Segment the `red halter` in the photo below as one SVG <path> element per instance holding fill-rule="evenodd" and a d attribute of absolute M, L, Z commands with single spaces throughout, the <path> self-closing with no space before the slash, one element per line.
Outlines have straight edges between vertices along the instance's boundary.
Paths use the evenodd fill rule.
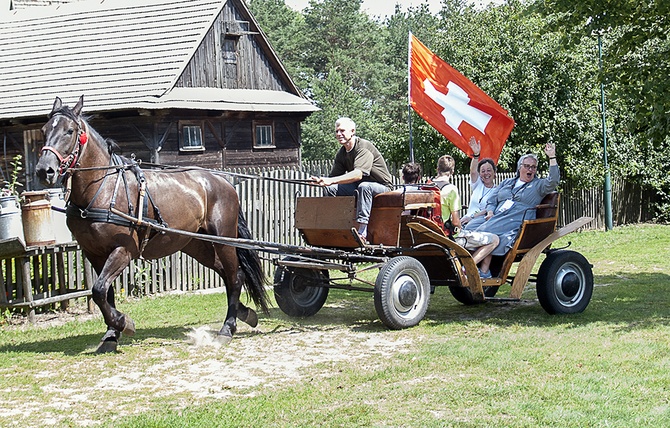
<path fill-rule="evenodd" d="M 88 140 L 88 135 L 82 128 L 78 122 L 79 128 L 78 137 L 73 151 L 66 157 L 62 156 L 57 150 L 50 146 L 44 146 L 41 150 L 41 152 L 49 151 L 56 155 L 60 162 L 59 173 L 62 177 L 66 173 L 68 169 L 73 167 L 76 163 L 79 157 L 80 152 L 80 148 L 86 144 Z"/>

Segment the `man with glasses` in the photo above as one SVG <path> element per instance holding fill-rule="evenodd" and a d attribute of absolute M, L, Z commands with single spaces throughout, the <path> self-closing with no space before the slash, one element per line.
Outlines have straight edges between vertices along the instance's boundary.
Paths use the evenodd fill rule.
<path fill-rule="evenodd" d="M 538 178 L 536 174 L 538 165 L 538 157 L 534 154 L 528 154 L 521 156 L 517 163 L 517 172 L 516 177 L 505 180 L 492 192 L 487 203 L 485 220 L 474 230 L 496 234 L 500 240 L 498 246 L 481 262 L 480 269 L 483 278 L 491 277 L 490 269 L 491 255 L 497 255 L 501 256 L 507 253 L 512 246 L 523 221 L 536 218 L 534 207 L 539 204 L 546 195 L 556 190 L 560 180 L 560 173 L 556 159 L 555 144 L 547 143 L 544 149 L 549 161 L 549 175 L 545 178 Z"/>
<path fill-rule="evenodd" d="M 383 157 L 374 144 L 355 135 L 356 125 L 350 118 L 342 117 L 335 122 L 335 136 L 341 146 L 335 157 L 334 164 L 328 177 L 311 177 L 316 184 L 325 187 L 325 191 L 328 196 L 352 196 L 358 191 L 356 221 L 358 225 L 358 232 L 364 242 L 367 237 L 367 228 L 374 196 L 392 189 L 391 175 Z"/>

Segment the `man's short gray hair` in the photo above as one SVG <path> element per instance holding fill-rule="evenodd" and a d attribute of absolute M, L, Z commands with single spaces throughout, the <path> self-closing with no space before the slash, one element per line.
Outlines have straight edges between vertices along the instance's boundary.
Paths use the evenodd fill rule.
<path fill-rule="evenodd" d="M 356 126 L 355 122 L 351 119 L 347 117 L 340 117 L 335 123 L 335 127 L 341 126 L 347 129 L 355 130 Z"/>
<path fill-rule="evenodd" d="M 537 165 L 539 163 L 538 158 L 535 154 L 531 153 L 524 155 L 520 157 L 517 163 L 517 173 L 519 172 L 524 161 L 525 160 L 529 158 L 534 159 Z"/>

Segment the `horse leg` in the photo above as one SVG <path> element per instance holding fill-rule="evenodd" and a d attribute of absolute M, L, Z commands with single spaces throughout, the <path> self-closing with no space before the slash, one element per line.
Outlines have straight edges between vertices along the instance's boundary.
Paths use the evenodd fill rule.
<path fill-rule="evenodd" d="M 239 301 L 241 293 L 242 285 L 244 282 L 244 274 L 240 268 L 235 248 L 228 246 L 224 246 L 217 253 L 223 266 L 223 276 L 226 287 L 228 307 L 226 317 L 223 325 L 217 334 L 220 336 L 232 338 L 237 329 L 236 320 L 240 303 Z M 244 313 L 245 320 L 249 315 L 248 308 L 244 307 L 248 310 Z"/>
<path fill-rule="evenodd" d="M 255 328 L 258 324 L 258 316 L 254 310 L 246 306 L 242 303 L 238 301 L 238 310 L 237 317 L 240 321 L 244 322 L 253 328 Z"/>
<path fill-rule="evenodd" d="M 194 239 L 181 251 L 194 258 L 203 265 L 213 270 L 223 278 L 226 289 L 228 306 L 225 321 L 217 335 L 226 343 L 232 338 L 237 329 L 236 319 L 239 314 L 240 319 L 254 327 L 257 323 L 257 317 L 256 313 L 239 302 L 241 291 L 245 278 L 244 274 L 240 268 L 236 250 L 234 247 L 208 243 Z"/>
<path fill-rule="evenodd" d="M 124 247 L 116 247 L 103 263 L 103 267 L 98 273 L 98 277 L 95 282 L 92 289 L 92 297 L 94 301 L 100 309 L 108 329 L 101 341 L 98 352 L 111 352 L 115 351 L 122 333 L 131 336 L 135 333 L 135 327 L 134 323 L 130 317 L 118 311 L 115 306 L 114 291 L 110 286 L 117 277 L 128 265 L 131 259 L 130 253 Z M 95 267 L 97 265 L 93 260 L 89 259 Z"/>

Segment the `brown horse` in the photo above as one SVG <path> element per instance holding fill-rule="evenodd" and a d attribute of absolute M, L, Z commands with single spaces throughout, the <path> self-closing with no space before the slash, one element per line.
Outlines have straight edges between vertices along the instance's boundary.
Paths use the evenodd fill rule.
<path fill-rule="evenodd" d="M 48 121 L 42 129 L 46 141 L 36 168 L 37 177 L 47 186 L 54 186 L 60 178 L 70 193 L 67 210 L 67 225 L 98 275 L 92 289 L 92 297 L 100 309 L 108 328 L 99 347 L 98 352 L 115 351 L 122 333 L 130 336 L 135 333 L 134 323 L 129 316 L 116 310 L 112 282 L 134 258 L 157 259 L 181 250 L 223 277 L 226 288 L 228 304 L 226 318 L 217 336 L 227 342 L 237 330 L 236 317 L 255 328 L 258 320 L 256 313 L 239 301 L 243 285 L 258 308 L 268 313 L 268 302 L 264 286 L 265 278 L 257 251 L 229 246 L 154 229 L 151 223 L 175 230 L 224 237 L 251 239 L 235 188 L 223 177 L 212 171 L 197 168 L 160 170 L 142 170 L 135 162 L 114 153 L 116 144 L 103 138 L 90 126 L 82 115 L 83 95 L 71 110 L 57 97 Z"/>

